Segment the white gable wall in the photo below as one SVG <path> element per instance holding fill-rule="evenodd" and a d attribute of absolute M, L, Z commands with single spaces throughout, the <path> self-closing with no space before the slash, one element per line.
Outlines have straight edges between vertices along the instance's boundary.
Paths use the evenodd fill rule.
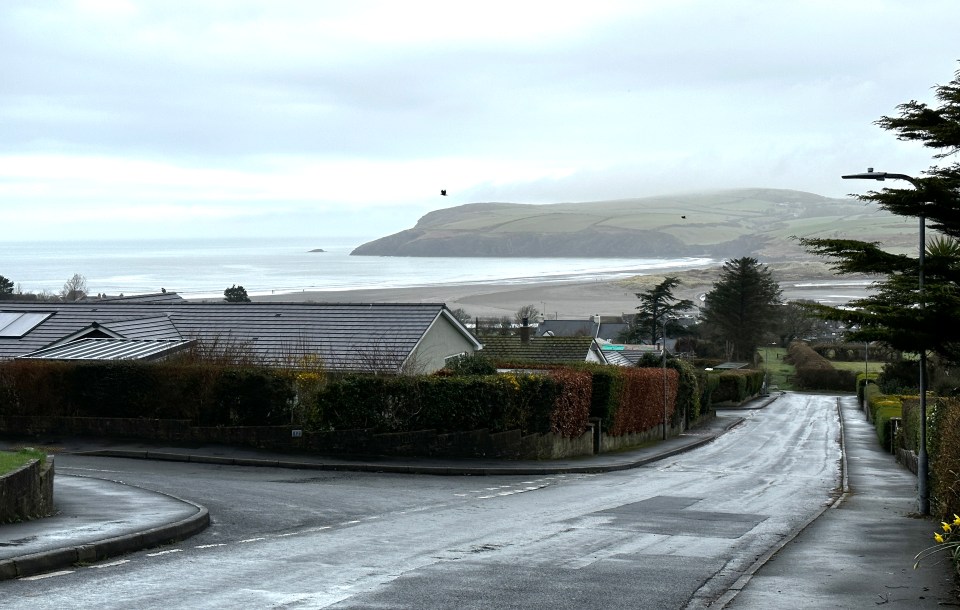
<path fill-rule="evenodd" d="M 404 366 L 404 374 L 428 374 L 443 368 L 447 359 L 460 354 L 473 354 L 479 349 L 479 345 L 476 341 L 472 341 L 444 315 L 439 315 L 415 347 Z"/>

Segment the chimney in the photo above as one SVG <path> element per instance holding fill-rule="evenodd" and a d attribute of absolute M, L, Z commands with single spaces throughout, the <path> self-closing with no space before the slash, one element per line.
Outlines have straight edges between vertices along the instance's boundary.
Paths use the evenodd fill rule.
<path fill-rule="evenodd" d="M 531 329 L 529 326 L 529 321 L 527 317 L 523 317 L 522 320 L 522 325 L 520 328 L 520 340 L 522 344 L 526 344 L 530 342 L 530 337 Z"/>

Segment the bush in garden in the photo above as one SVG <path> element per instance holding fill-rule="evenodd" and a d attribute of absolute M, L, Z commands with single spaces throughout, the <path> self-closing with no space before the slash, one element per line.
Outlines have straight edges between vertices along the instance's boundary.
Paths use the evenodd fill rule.
<path fill-rule="evenodd" d="M 455 375 L 491 375 L 496 374 L 497 370 L 496 365 L 487 357 L 479 353 L 458 356 L 452 359 L 446 364 L 445 368 Z"/>
<path fill-rule="evenodd" d="M 917 393 L 919 386 L 919 365 L 917 361 L 903 360 L 899 361 L 886 363 L 877 378 L 876 382 L 884 394 Z"/>

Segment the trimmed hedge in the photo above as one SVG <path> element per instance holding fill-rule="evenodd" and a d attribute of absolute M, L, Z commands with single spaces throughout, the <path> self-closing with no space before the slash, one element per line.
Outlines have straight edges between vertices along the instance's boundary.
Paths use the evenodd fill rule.
<path fill-rule="evenodd" d="M 920 421 L 919 396 L 913 396 L 909 397 L 901 397 L 902 407 L 902 422 L 901 433 L 897 440 L 898 446 L 909 451 L 919 453 L 920 439 Z"/>
<path fill-rule="evenodd" d="M 601 418 L 602 430 L 613 436 L 643 432 L 661 424 L 664 412 L 664 378 L 666 378 L 666 407 L 668 423 L 674 420 L 674 414 L 681 414 L 686 406 L 678 408 L 678 395 L 680 376 L 677 370 L 668 366 L 665 372 L 662 368 L 638 368 L 593 365 L 580 368 L 589 373 L 591 380 L 591 417 Z"/>
<path fill-rule="evenodd" d="M 858 373 L 856 377 L 856 390 L 859 404 L 863 409 L 864 401 L 864 390 L 867 385 L 872 384 L 876 384 L 879 373 Z"/>
<path fill-rule="evenodd" d="M 931 512 L 946 520 L 952 520 L 952 514 L 960 514 L 960 400 L 953 398 L 939 398 L 930 405 L 928 435 L 928 447 L 930 459 L 930 480 Z"/>
<path fill-rule="evenodd" d="M 875 426 L 880 445 L 889 451 L 891 447 L 890 418 L 902 418 L 902 399 L 898 396 L 883 394 L 878 386 L 870 383 L 865 389 L 866 404 L 871 414 L 871 418 Z"/>
<path fill-rule="evenodd" d="M 728 395 L 739 402 L 760 390 L 763 372 L 737 371 L 707 376 L 681 361 L 668 360 L 668 368 L 628 368 L 585 364 L 567 368 L 550 368 L 531 374 L 400 376 L 325 375 L 314 370 L 283 370 L 209 363 L 67 362 L 14 360 L 0 363 L 0 416 L 107 418 L 135 418 L 155 420 L 179 420 L 199 427 L 297 425 L 313 431 L 359 429 L 389 432 L 432 430 L 451 432 L 486 429 L 492 432 L 519 430 L 523 433 L 553 433 L 572 438 L 583 434 L 591 417 L 599 417 L 608 434 L 623 435 L 644 432 L 662 424 L 665 392 L 667 424 L 678 425 L 685 415 L 696 420 L 715 398 Z M 484 367 L 462 367 L 468 372 L 483 371 Z"/>
<path fill-rule="evenodd" d="M 155 419 L 188 419 L 200 425 L 271 425 L 290 422 L 291 408 L 295 394 L 295 383 L 289 372 L 263 368 L 226 366 L 209 364 L 149 364 L 123 361 L 101 362 L 66 362 L 13 360 L 0 363 L 0 414 L 18 416 L 115 417 L 135 417 Z"/>
<path fill-rule="evenodd" d="M 856 374 L 851 371 L 835 369 L 830 361 L 819 354 L 804 342 L 795 341 L 789 344 L 787 357 L 795 368 L 795 383 L 800 389 L 814 390 L 848 391 L 856 385 Z"/>
<path fill-rule="evenodd" d="M 432 429 L 443 431 L 462 431 L 485 429 L 494 432 L 518 429 L 524 434 L 553 432 L 568 437 L 580 436 L 587 428 L 590 406 L 590 378 L 588 373 L 562 370 L 530 375 L 493 375 L 396 377 L 348 375 L 330 381 L 319 391 L 314 418 L 310 421 L 312 429 L 372 429 L 379 432 L 395 432 Z"/>
<path fill-rule="evenodd" d="M 765 372 L 761 370 L 746 370 L 742 369 L 718 372 L 710 372 L 708 376 L 716 379 L 715 385 L 710 391 L 709 401 L 714 404 L 730 402 L 739 404 L 751 397 L 759 394 L 763 387 Z"/>

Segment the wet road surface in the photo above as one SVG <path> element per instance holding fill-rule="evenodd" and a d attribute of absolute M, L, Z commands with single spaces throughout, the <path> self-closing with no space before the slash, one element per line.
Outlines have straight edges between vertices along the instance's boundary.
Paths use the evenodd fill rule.
<path fill-rule="evenodd" d="M 639 469 L 598 475 L 442 477 L 313 472 L 69 456 L 57 457 L 58 472 L 119 480 L 185 498 L 209 508 L 212 524 L 208 530 L 182 543 L 30 580 L 0 582 L 0 607 L 201 608 L 651 608 L 703 607 L 722 594 L 761 556 L 832 501 L 839 484 L 839 424 L 835 397 L 788 394 L 766 409 L 741 413 L 747 421 L 705 447 Z"/>

